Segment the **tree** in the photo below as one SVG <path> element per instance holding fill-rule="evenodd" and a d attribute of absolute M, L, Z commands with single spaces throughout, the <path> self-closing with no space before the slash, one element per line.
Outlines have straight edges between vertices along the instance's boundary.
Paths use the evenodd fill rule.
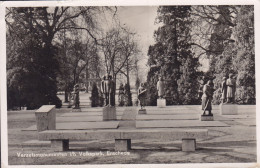
<path fill-rule="evenodd" d="M 20 100 L 30 108 L 37 108 L 43 104 L 55 104 L 58 108 L 62 104 L 56 95 L 57 91 L 57 74 L 59 70 L 59 62 L 57 59 L 57 48 L 54 43 L 58 41 L 57 34 L 62 30 L 66 29 L 85 30 L 96 42 L 97 40 L 94 36 L 96 25 L 96 17 L 100 10 L 105 9 L 101 7 L 59 7 L 49 8 L 45 7 L 29 8 L 25 8 L 7 8 L 6 16 L 7 30 L 9 37 L 8 47 L 12 47 L 15 51 L 7 53 L 7 57 L 8 91 L 16 93 L 20 93 Z M 79 25 L 79 18 L 84 21 L 84 24 Z M 17 45 L 13 45 L 12 41 L 17 41 Z M 11 108 L 15 104 L 9 104 Z M 12 95 L 8 94 L 9 98 Z"/>
<path fill-rule="evenodd" d="M 197 81 L 196 83 L 197 77 L 196 72 L 198 65 L 198 59 L 193 56 L 191 51 L 190 36 L 190 16 L 191 6 L 162 6 L 158 8 L 158 14 L 157 18 L 158 22 L 163 24 L 154 34 L 156 42 L 155 45 L 150 47 L 148 53 L 149 57 L 150 57 L 148 61 L 151 67 L 148 76 L 148 85 L 151 89 L 148 92 L 149 97 L 152 97 L 149 94 L 154 93 L 155 87 L 158 80 L 158 76 L 162 76 L 166 83 L 166 98 L 167 104 L 188 104 L 195 103 L 197 99 L 197 89 L 196 91 Z M 152 100 L 150 103 L 154 102 L 156 100 Z M 192 85 L 195 87 L 190 87 Z"/>
<path fill-rule="evenodd" d="M 115 85 L 114 88 L 116 88 L 116 82 L 117 76 L 120 72 L 121 73 L 125 75 L 127 79 L 127 84 L 130 88 L 130 78 L 129 80 L 130 72 L 131 70 L 135 60 L 133 56 L 138 52 L 137 48 L 137 44 L 134 40 L 134 33 L 125 30 L 120 27 L 116 27 L 106 32 L 101 43 L 100 48 L 104 57 L 104 64 L 106 68 L 106 73 L 111 74 Z M 132 98 L 128 96 L 129 100 Z"/>
<path fill-rule="evenodd" d="M 237 83 L 236 98 L 237 102 L 242 103 L 251 104 L 255 104 L 255 98 L 256 94 L 255 87 L 255 58 L 254 25 L 254 5 L 247 6 L 242 6 L 238 11 L 236 25 L 234 28 L 235 48 L 237 53 L 233 59 L 234 72 L 237 72 Z"/>

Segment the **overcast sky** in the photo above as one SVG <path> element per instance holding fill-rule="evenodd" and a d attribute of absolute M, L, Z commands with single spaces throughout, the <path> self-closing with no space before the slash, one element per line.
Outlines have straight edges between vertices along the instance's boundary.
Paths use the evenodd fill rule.
<path fill-rule="evenodd" d="M 144 76 L 143 76 L 145 79 L 148 68 L 147 66 L 146 68 L 147 58 L 147 54 L 149 46 L 155 43 L 153 36 L 154 32 L 159 26 L 158 24 L 155 24 L 155 20 L 157 15 L 157 7 L 153 6 L 142 6 L 136 7 L 138 6 L 133 6 L 131 7 L 120 7 L 118 10 L 118 14 L 120 21 L 122 25 L 124 24 L 132 30 L 136 32 L 138 34 L 139 44 L 142 53 L 141 53 L 145 59 L 142 59 L 139 63 L 142 72 Z"/>

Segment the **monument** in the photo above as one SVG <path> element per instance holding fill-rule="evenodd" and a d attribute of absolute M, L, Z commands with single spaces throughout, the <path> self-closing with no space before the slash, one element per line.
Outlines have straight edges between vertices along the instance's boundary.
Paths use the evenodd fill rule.
<path fill-rule="evenodd" d="M 105 107 L 103 109 L 103 119 L 104 121 L 109 120 L 116 120 L 116 114 L 114 94 L 115 94 L 114 81 L 113 83 L 112 76 L 108 74 L 105 76 L 104 76 L 102 81 L 101 82 L 101 90 L 104 96 L 105 100 Z"/>
<path fill-rule="evenodd" d="M 124 87 L 122 83 L 120 83 L 119 90 L 118 98 L 119 106 L 123 106 L 124 104 L 124 99 L 125 91 Z"/>
<path fill-rule="evenodd" d="M 157 83 L 157 88 L 158 96 L 157 103 L 157 107 L 165 107 L 166 105 L 166 100 L 162 97 L 164 97 L 165 90 L 163 89 L 165 88 L 164 83 L 162 80 L 162 77 L 159 77 L 159 81 Z"/>
<path fill-rule="evenodd" d="M 140 103 L 141 109 L 139 109 L 138 114 L 146 114 L 146 109 L 143 107 L 145 106 L 146 92 L 147 91 L 144 86 L 144 83 L 141 83 L 139 88 L 138 89 L 138 99 Z"/>
<path fill-rule="evenodd" d="M 227 97 L 227 88 L 226 81 L 226 77 L 223 77 L 223 79 L 221 85 L 221 103 L 225 103 L 226 101 L 226 97 L 227 99 L 226 95 Z"/>
<path fill-rule="evenodd" d="M 212 110 L 212 106 L 211 103 L 213 98 L 214 86 L 212 80 L 209 80 L 203 87 L 202 103 L 202 107 L 203 113 L 201 116 L 201 121 L 213 121 L 213 115 L 211 111 Z"/>
<path fill-rule="evenodd" d="M 72 95 L 73 93 L 73 103 L 74 107 L 73 108 L 73 112 L 76 112 L 81 111 L 80 108 L 79 92 L 79 84 L 75 84 L 73 90 Z"/>
<path fill-rule="evenodd" d="M 222 91 L 222 94 L 220 108 L 220 113 L 223 115 L 236 115 L 238 114 L 237 105 L 235 104 L 235 100 L 236 82 L 234 78 L 233 79 L 233 74 L 229 74 L 229 78 L 226 80 L 225 76 L 223 79 L 221 91 Z"/>

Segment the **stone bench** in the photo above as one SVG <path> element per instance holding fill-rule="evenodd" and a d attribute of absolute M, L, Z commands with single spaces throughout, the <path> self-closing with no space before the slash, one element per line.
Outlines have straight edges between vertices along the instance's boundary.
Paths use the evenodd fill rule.
<path fill-rule="evenodd" d="M 182 151 L 195 151 L 196 147 L 196 139 L 205 139 L 208 134 L 208 129 L 188 129 L 190 130 L 184 129 L 168 129 L 130 129 L 132 130 L 124 129 L 91 130 L 49 130 L 43 131 L 39 133 L 39 140 L 47 141 L 51 140 L 51 147 L 56 151 L 65 151 L 69 149 L 69 141 L 76 140 L 76 141 L 93 140 L 115 140 L 115 151 L 126 151 L 131 149 L 131 140 L 150 140 L 157 139 L 155 140 L 165 141 L 182 140 Z"/>

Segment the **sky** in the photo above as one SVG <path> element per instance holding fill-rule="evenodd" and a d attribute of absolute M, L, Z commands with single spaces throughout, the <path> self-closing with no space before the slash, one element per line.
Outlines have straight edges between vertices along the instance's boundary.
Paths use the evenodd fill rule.
<path fill-rule="evenodd" d="M 147 60 L 148 59 L 147 54 L 149 46 L 154 44 L 155 42 L 153 37 L 154 31 L 158 29 L 159 25 L 154 23 L 157 15 L 157 7 L 155 6 L 129 6 L 127 7 L 122 7 L 118 8 L 118 14 L 121 24 L 124 25 L 124 24 L 132 30 L 138 34 L 139 45 L 141 50 L 141 54 L 140 55 L 143 59 L 142 58 L 139 62 L 140 71 L 143 74 L 138 74 L 144 79 L 141 79 L 145 81 L 147 75 L 148 67 L 146 66 Z"/>
<path fill-rule="evenodd" d="M 146 79 L 149 68 L 147 65 L 148 56 L 147 55 L 149 46 L 154 44 L 155 43 L 154 38 L 154 31 L 157 30 L 160 25 L 155 23 L 155 22 L 157 15 L 157 10 L 158 6 L 123 6 L 117 8 L 117 15 L 121 25 L 128 27 L 130 30 L 135 32 L 138 36 L 138 43 L 141 50 L 140 57 L 142 57 L 140 61 L 139 62 L 139 66 L 141 74 L 139 74 L 142 79 L 143 83 Z M 206 59 L 199 59 L 203 66 L 199 68 L 201 69 L 199 70 L 206 71 L 208 68 L 208 60 Z M 105 25 L 106 29 L 108 29 L 113 25 L 112 20 L 111 18 L 107 18 L 103 25 Z"/>

